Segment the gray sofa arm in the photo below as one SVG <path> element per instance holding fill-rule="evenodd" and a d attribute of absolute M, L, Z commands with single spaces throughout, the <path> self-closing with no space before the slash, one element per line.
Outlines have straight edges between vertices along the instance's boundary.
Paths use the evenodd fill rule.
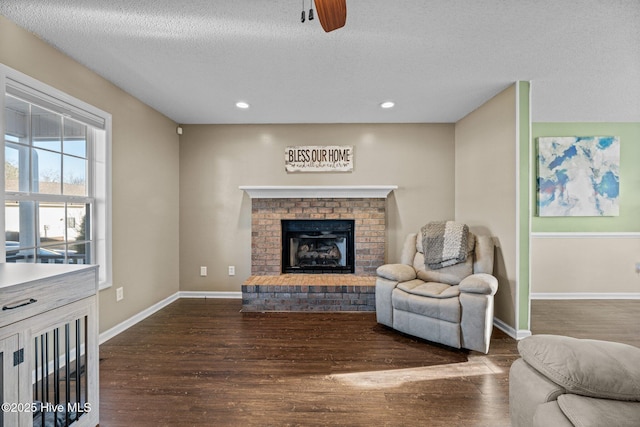
<path fill-rule="evenodd" d="M 403 282 L 411 280 L 416 279 L 417 275 L 416 271 L 412 266 L 404 264 L 386 264 L 377 268 L 376 272 L 378 276 L 388 280 L 399 282 Z"/>
<path fill-rule="evenodd" d="M 493 295 L 497 292 L 498 286 L 497 278 L 489 274 L 483 273 L 477 273 L 469 276 L 462 280 L 458 285 L 460 292 L 487 295 Z"/>
<path fill-rule="evenodd" d="M 518 350 L 523 359 L 536 370 L 568 392 L 594 398 L 640 402 L 640 348 L 621 343 L 550 335 L 533 335 L 518 342 Z"/>
<path fill-rule="evenodd" d="M 637 426 L 640 419 L 640 348 L 621 343 L 550 335 L 533 335 L 518 342 L 518 350 L 522 358 L 514 362 L 510 368 L 509 387 L 511 421 L 514 427 L 579 426 Z"/>

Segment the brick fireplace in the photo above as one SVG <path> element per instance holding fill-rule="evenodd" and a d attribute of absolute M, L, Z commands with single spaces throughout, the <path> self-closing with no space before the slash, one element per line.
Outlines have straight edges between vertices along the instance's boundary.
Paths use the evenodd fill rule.
<path fill-rule="evenodd" d="M 250 195 L 252 208 L 251 217 L 251 276 L 243 286 L 243 311 L 267 311 L 271 309 L 281 311 L 333 310 L 346 311 L 345 305 L 351 306 L 358 311 L 374 311 L 374 278 L 377 267 L 383 264 L 385 259 L 386 196 L 396 186 L 341 186 L 319 187 L 312 186 L 254 187 L 241 187 Z M 281 227 L 282 220 L 354 220 L 355 276 L 347 274 L 282 274 L 282 240 Z M 313 303 L 308 302 L 312 293 L 318 293 L 314 297 L 320 297 Z M 256 300 L 265 300 L 267 304 L 256 304 Z M 286 304 L 285 298 L 290 299 L 291 304 Z"/>

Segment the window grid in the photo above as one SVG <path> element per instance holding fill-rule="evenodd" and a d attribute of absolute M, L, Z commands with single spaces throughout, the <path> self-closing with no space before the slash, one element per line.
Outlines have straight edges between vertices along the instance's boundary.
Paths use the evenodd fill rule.
<path fill-rule="evenodd" d="M 17 150 L 18 160 L 17 171 L 19 188 L 9 189 L 5 182 L 5 249 L 7 262 L 91 263 L 93 251 L 93 230 L 91 217 L 94 205 L 92 176 L 91 151 L 91 133 L 86 125 L 13 96 L 7 94 L 5 100 L 5 117 L 10 126 L 5 128 L 5 153 L 10 149 Z M 42 181 L 39 159 L 41 153 L 57 156 L 60 164 L 54 166 L 52 180 Z M 72 195 L 73 183 L 66 183 L 65 159 L 80 160 L 83 165 L 79 170 L 80 182 Z M 9 128 L 18 129 L 21 123 L 11 123 L 11 117 L 19 117 L 20 113 L 24 114 L 23 137 L 16 131 L 12 136 Z M 48 211 L 57 212 L 61 224 L 56 224 L 53 218 L 44 219 L 42 215 Z M 73 142 L 85 141 L 79 153 L 73 153 Z M 51 227 L 50 221 L 54 222 L 57 235 L 50 240 L 48 233 Z M 24 111 L 11 111 L 10 105 L 26 104 Z M 40 132 L 35 131 L 33 110 L 40 112 L 37 119 Z M 70 215 L 70 206 L 74 207 L 76 213 L 84 211 L 81 218 Z M 43 136 L 43 127 L 54 130 L 52 134 Z M 49 191 L 41 191 L 42 182 L 49 184 Z M 79 135 L 67 135 L 67 129 L 79 131 Z M 70 236 L 70 228 L 75 230 L 75 236 Z M 5 169 L 10 165 L 5 158 Z"/>

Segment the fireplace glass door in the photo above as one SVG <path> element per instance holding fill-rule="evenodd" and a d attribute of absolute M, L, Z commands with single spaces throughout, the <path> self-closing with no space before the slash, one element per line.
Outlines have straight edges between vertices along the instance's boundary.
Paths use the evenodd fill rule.
<path fill-rule="evenodd" d="M 282 273 L 354 273 L 354 220 L 282 220 Z"/>

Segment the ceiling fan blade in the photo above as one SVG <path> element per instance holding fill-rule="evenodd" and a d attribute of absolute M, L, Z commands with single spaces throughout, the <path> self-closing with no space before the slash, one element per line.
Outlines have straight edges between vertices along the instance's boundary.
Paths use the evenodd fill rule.
<path fill-rule="evenodd" d="M 344 26 L 346 21 L 346 0 L 315 0 L 315 3 L 318 17 L 325 32 L 329 32 Z"/>

